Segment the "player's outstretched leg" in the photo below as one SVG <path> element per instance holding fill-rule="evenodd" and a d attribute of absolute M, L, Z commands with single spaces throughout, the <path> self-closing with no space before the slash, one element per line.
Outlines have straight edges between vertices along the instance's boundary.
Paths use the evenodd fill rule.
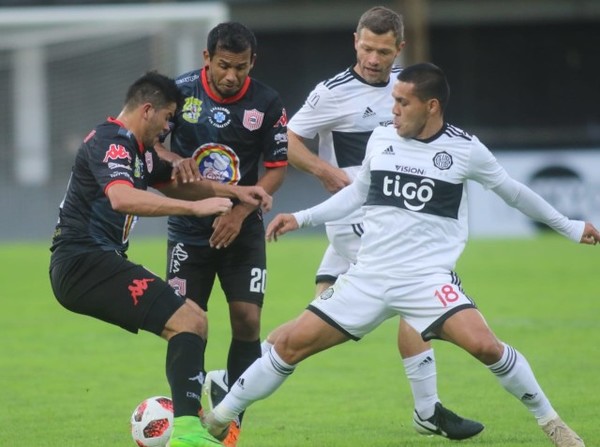
<path fill-rule="evenodd" d="M 430 418 L 422 419 L 415 409 L 413 419 L 413 426 L 418 433 L 425 435 L 439 435 L 454 440 L 461 440 L 473 437 L 481 432 L 485 427 L 479 422 L 463 418 L 459 416 L 450 410 L 442 406 L 441 402 L 436 402 L 434 414 Z"/>
<path fill-rule="evenodd" d="M 202 426 L 198 417 L 190 416 L 182 416 L 174 418 L 173 430 L 169 441 L 165 447 L 210 447 L 221 446 L 224 445 L 208 433 L 207 429 Z"/>

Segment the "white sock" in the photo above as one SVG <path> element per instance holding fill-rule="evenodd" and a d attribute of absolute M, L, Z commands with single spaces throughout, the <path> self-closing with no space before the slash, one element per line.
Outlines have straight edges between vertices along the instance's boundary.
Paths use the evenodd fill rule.
<path fill-rule="evenodd" d="M 519 399 L 535 417 L 540 425 L 542 425 L 555 418 L 557 414 L 542 390 L 536 379 L 530 366 L 525 357 L 512 347 L 504 343 L 504 351 L 501 359 L 488 367 L 495 375 L 503 387 L 510 393 Z"/>
<path fill-rule="evenodd" d="M 212 412 L 216 420 L 223 424 L 233 420 L 243 411 L 254 402 L 265 398 L 272 394 L 293 372 L 297 365 L 290 365 L 283 361 L 273 348 L 264 355 L 253 363 L 231 387 L 230 391 L 225 397 L 222 402 L 215 407 Z"/>
<path fill-rule="evenodd" d="M 404 368 L 411 387 L 416 411 L 422 419 L 427 419 L 434 415 L 435 408 L 435 404 L 440 401 L 437 393 L 437 375 L 433 348 L 411 357 L 403 359 Z"/>
<path fill-rule="evenodd" d="M 270 350 L 273 345 L 274 344 L 270 343 L 266 338 L 261 344 L 261 355 L 263 355 Z"/>

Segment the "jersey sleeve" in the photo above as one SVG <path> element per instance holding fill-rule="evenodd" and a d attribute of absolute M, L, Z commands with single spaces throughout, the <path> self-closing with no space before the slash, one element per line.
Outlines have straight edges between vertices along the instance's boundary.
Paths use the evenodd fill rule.
<path fill-rule="evenodd" d="M 525 185 L 507 176 L 503 182 L 493 188 L 493 192 L 503 199 L 508 205 L 517 209 L 527 216 L 536 221 L 544 223 L 560 234 L 576 242 L 580 242 L 585 226 L 585 222 L 576 220 L 570 220 L 559 212 L 541 197 Z"/>
<path fill-rule="evenodd" d="M 287 118 L 286 111 L 279 96 L 277 96 L 268 109 L 266 114 L 264 127 L 263 154 L 263 163 L 265 168 L 274 168 L 287 166 Z"/>
<path fill-rule="evenodd" d="M 109 187 L 118 183 L 124 183 L 133 186 L 134 182 L 133 176 L 135 168 L 135 149 L 132 145 L 130 140 L 124 137 L 118 136 L 114 138 L 103 138 L 99 140 L 95 144 L 88 146 L 88 157 L 89 169 L 103 192 L 106 193 Z"/>
<path fill-rule="evenodd" d="M 301 137 L 309 139 L 315 138 L 317 134 L 325 129 L 331 129 L 342 114 L 339 113 L 337 103 L 331 90 L 320 83 L 315 88 L 309 95 L 301 108 L 294 114 L 289 123 L 289 129 Z"/>
<path fill-rule="evenodd" d="M 535 221 L 542 222 L 564 236 L 576 242 L 580 241 L 583 233 L 585 222 L 572 220 L 563 215 L 537 194 L 525 185 L 513 179 L 497 161 L 493 155 L 485 146 L 475 139 L 470 162 L 470 178 L 482 184 L 486 189 L 490 189 L 501 198 L 508 205 L 518 210 Z"/>
<path fill-rule="evenodd" d="M 500 165 L 496 159 L 486 146 L 481 143 L 476 137 L 473 137 L 471 152 L 467 174 L 467 178 L 471 179 L 479 183 L 486 189 L 492 189 L 503 182 L 509 176 L 504 168 Z"/>

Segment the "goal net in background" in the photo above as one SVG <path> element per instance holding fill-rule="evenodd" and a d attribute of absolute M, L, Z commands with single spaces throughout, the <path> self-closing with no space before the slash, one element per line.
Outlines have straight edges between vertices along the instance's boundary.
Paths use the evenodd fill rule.
<path fill-rule="evenodd" d="M 196 3 L 27 8 L 0 8 L 0 141 L 0 183 L 8 186 L 39 187 L 65 183 L 71 167 L 75 150 L 92 127 L 105 118 L 120 111 L 126 90 L 130 83 L 146 71 L 155 69 L 172 76 L 200 65 L 208 31 L 218 23 L 228 19 L 228 9 L 220 3 Z"/>

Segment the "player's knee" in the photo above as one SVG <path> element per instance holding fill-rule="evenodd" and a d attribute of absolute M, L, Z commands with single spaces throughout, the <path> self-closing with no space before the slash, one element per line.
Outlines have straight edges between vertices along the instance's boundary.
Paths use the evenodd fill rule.
<path fill-rule="evenodd" d="M 260 336 L 260 307 L 246 303 L 246 306 L 239 306 L 236 308 L 231 308 L 230 316 L 233 338 L 240 340 L 252 341 L 257 340 Z"/>
<path fill-rule="evenodd" d="M 279 335 L 275 343 L 274 347 L 281 359 L 290 365 L 294 365 L 300 362 L 310 355 L 310 347 L 305 344 L 302 339 L 298 339 L 298 337 L 290 337 L 290 331 L 285 331 Z"/>
<path fill-rule="evenodd" d="M 494 337 L 481 337 L 471 341 L 469 348 L 469 351 L 472 355 L 485 364 L 489 365 L 495 363 L 502 357 L 503 349 L 502 343 Z"/>
<path fill-rule="evenodd" d="M 178 333 L 185 332 L 193 333 L 202 337 L 202 338 L 206 338 L 207 334 L 207 320 L 205 312 L 195 303 L 188 299 L 175 313 L 168 321 L 165 330 L 168 338 Z"/>

